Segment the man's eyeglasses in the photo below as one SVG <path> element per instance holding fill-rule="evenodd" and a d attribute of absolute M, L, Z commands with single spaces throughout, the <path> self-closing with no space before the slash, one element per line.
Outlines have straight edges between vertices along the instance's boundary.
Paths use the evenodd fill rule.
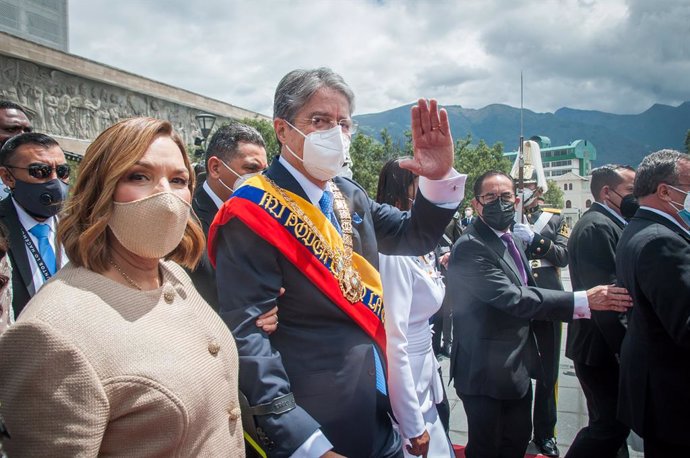
<path fill-rule="evenodd" d="M 6 168 L 27 170 L 30 176 L 39 179 L 45 179 L 49 178 L 54 170 L 59 179 L 65 179 L 69 177 L 71 169 L 69 164 L 60 164 L 54 167 L 47 164 L 32 164 L 27 167 L 21 167 L 6 165 Z"/>
<path fill-rule="evenodd" d="M 326 130 L 336 126 L 336 125 L 340 125 L 344 133 L 351 135 L 355 134 L 358 126 L 357 122 L 351 119 L 342 119 L 337 121 L 327 116 L 316 115 L 309 118 L 304 119 L 304 121 L 309 122 L 315 130 Z"/>
<path fill-rule="evenodd" d="M 515 198 L 515 194 L 511 192 L 505 192 L 499 195 L 493 193 L 489 193 L 482 195 L 477 196 L 482 204 L 487 204 L 491 203 L 495 201 L 499 198 L 504 202 L 514 202 Z"/>

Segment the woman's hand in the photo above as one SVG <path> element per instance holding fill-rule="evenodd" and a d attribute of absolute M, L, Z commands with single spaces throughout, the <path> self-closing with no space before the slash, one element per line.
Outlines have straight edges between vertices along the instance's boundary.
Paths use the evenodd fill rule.
<path fill-rule="evenodd" d="M 278 306 L 275 307 L 260 316 L 259 317 L 256 322 L 256 326 L 262 329 L 265 333 L 271 334 L 277 330 L 278 326 Z M 283 296 L 285 289 L 281 287 L 279 292 L 279 296 Z"/>
<path fill-rule="evenodd" d="M 421 435 L 415 438 L 409 439 L 411 444 L 406 446 L 407 451 L 411 454 L 417 456 L 422 456 L 423 458 L 427 458 L 427 454 L 429 449 L 429 445 L 430 437 L 426 429 Z"/>

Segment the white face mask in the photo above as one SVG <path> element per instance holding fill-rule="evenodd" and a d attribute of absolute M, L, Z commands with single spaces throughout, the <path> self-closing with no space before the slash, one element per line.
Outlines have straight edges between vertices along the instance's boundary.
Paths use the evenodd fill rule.
<path fill-rule="evenodd" d="M 315 131 L 306 135 L 290 123 L 286 121 L 295 130 L 305 137 L 303 152 L 303 158 L 299 158 L 286 143 L 286 148 L 294 157 L 303 162 L 305 170 L 314 178 L 318 180 L 325 181 L 330 180 L 341 172 L 344 166 L 349 153 L 350 141 L 350 137 L 342 132 L 342 127 L 337 125 L 330 129 L 322 131 Z"/>
<path fill-rule="evenodd" d="M 127 250 L 143 258 L 160 259 L 172 252 L 182 240 L 190 215 L 190 204 L 172 192 L 162 192 L 131 202 L 115 202 L 113 210 L 108 225 L 116 238 Z"/>
<path fill-rule="evenodd" d="M 238 177 L 234 184 L 232 188 L 226 185 L 223 181 L 219 179 L 220 184 L 222 185 L 231 192 L 233 192 L 243 185 L 246 181 L 255 176 L 260 175 L 260 172 L 249 173 L 241 175 L 236 172 L 228 165 L 223 161 L 219 159 L 219 162 L 235 175 Z"/>

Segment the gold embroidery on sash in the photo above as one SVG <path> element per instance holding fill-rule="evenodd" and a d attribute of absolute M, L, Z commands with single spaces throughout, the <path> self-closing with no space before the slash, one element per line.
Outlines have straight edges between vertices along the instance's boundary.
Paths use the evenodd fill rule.
<path fill-rule="evenodd" d="M 365 288 L 359 273 L 352 265 L 352 256 L 353 250 L 351 217 L 345 200 L 340 191 L 335 185 L 331 186 L 334 197 L 334 209 L 339 215 L 344 247 L 343 254 L 333 250 L 309 218 L 301 209 L 298 204 L 268 177 L 264 176 L 285 202 L 292 214 L 287 218 L 285 225 L 293 228 L 296 237 L 313 251 L 314 255 L 322 261 L 329 258 L 331 259 L 330 269 L 337 281 L 344 297 L 353 304 L 361 301 L 365 294 Z M 277 199 L 266 192 L 259 205 L 264 208 L 277 218 L 281 217 L 285 208 Z M 368 304 L 372 310 L 381 309 L 379 304 Z"/>

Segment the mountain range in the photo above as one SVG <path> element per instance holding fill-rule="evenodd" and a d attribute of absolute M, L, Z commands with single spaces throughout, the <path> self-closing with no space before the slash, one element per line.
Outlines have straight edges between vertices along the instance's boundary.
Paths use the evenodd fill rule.
<path fill-rule="evenodd" d="M 523 109 L 524 138 L 539 135 L 549 137 L 553 146 L 569 144 L 578 139 L 588 140 L 596 147 L 597 155 L 594 166 L 610 163 L 619 163 L 637 166 L 644 156 L 659 149 L 668 148 L 685 151 L 684 144 L 687 132 L 690 128 L 690 100 L 676 107 L 658 104 L 639 114 L 623 115 L 596 111 L 561 108 L 554 113 L 539 113 Z M 446 106 L 454 140 L 461 139 L 470 134 L 475 145 L 482 138 L 489 146 L 502 141 L 505 151 L 516 151 L 519 141 L 520 129 L 520 109 L 500 104 L 492 104 L 480 109 L 464 108 L 458 105 Z M 410 129 L 410 104 L 386 111 L 355 116 L 363 133 L 378 138 L 382 129 L 386 128 L 395 141 L 405 142 L 404 132 Z"/>

